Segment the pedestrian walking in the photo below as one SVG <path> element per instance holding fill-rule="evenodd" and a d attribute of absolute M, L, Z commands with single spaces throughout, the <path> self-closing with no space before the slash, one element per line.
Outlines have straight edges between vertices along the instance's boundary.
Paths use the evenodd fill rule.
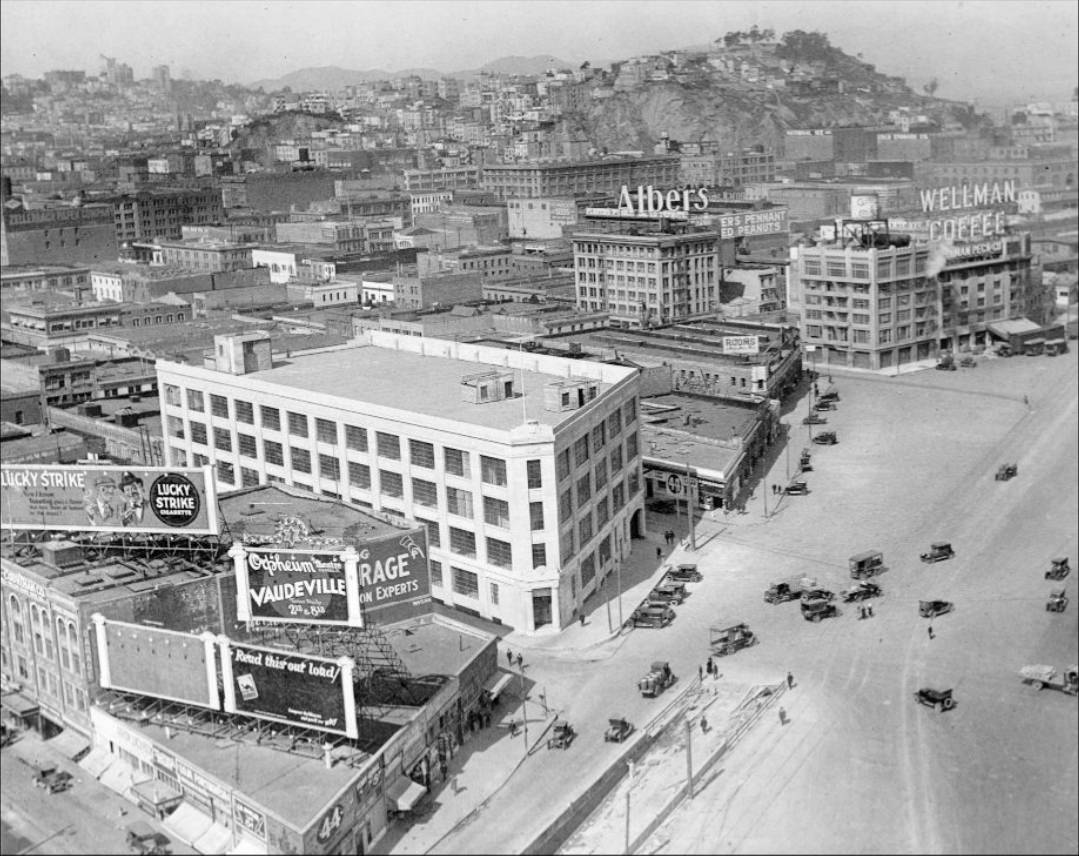
<path fill-rule="evenodd" d="M 931 625 L 927 627 L 928 631 L 928 636 L 930 640 L 934 639 L 935 635 L 932 627 Z"/>
<path fill-rule="evenodd" d="M 511 720 L 509 725 L 510 729 L 510 733 L 511 737 L 516 737 L 518 730 L 518 728 L 516 720 Z"/>
<path fill-rule="evenodd" d="M 657 561 L 662 559 L 662 548 L 661 548 L 657 546 L 656 549 L 656 557 Z"/>
<path fill-rule="evenodd" d="M 859 607 L 860 611 L 860 619 L 864 619 L 867 617 L 866 612 L 866 608 L 863 604 Z"/>
<path fill-rule="evenodd" d="M 708 674 L 712 675 L 716 667 L 712 658 L 710 655 L 707 661 L 707 670 Z"/>
<path fill-rule="evenodd" d="M 867 602 L 866 606 L 867 612 L 868 617 L 873 617 L 874 613 L 873 612 L 873 607 L 871 602 Z"/>
<path fill-rule="evenodd" d="M 781 725 L 785 725 L 787 720 L 786 719 L 786 712 L 784 708 L 780 707 L 778 711 L 778 715 L 779 719 Z"/>
<path fill-rule="evenodd" d="M 794 679 L 792 673 L 788 671 L 786 678 L 788 686 L 788 689 L 792 689 L 794 685 Z"/>
<path fill-rule="evenodd" d="M 451 784 L 454 795 L 460 793 L 459 779 L 457 773 L 452 777 Z"/>
<path fill-rule="evenodd" d="M 579 616 L 579 623 L 582 628 L 585 624 L 585 617 L 583 613 L 582 612 Z"/>
<path fill-rule="evenodd" d="M 699 665 L 698 669 L 699 675 L 699 680 L 703 681 L 703 667 Z"/>
<path fill-rule="evenodd" d="M 507 649 L 506 653 L 507 659 L 509 665 L 512 666 L 513 662 L 513 655 L 511 651 Z"/>
<path fill-rule="evenodd" d="M 703 733 L 707 733 L 708 727 L 707 721 L 706 717 L 702 715 L 701 720 L 701 728 Z"/>

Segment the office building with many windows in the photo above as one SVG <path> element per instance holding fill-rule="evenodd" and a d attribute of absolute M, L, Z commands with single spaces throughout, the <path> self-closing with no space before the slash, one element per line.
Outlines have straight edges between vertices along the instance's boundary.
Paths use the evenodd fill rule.
<path fill-rule="evenodd" d="M 719 298 L 719 234 L 711 231 L 677 233 L 655 231 L 643 234 L 601 233 L 576 233 L 573 240 L 578 309 L 585 311 L 608 311 L 612 326 L 637 329 L 680 320 L 717 310 Z"/>
<path fill-rule="evenodd" d="M 275 481 L 425 524 L 429 533 L 433 596 L 460 609 L 529 632 L 563 628 L 572 621 L 644 529 L 638 422 L 639 375 L 635 368 L 369 330 L 364 344 L 299 355 L 273 363 L 265 333 L 218 336 L 206 367 L 158 361 L 168 465 L 214 465 L 221 490 Z"/>

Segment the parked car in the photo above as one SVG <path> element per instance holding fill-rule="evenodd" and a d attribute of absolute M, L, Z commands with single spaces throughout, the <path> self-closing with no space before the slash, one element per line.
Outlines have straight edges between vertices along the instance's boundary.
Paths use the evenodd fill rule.
<path fill-rule="evenodd" d="M 819 400 L 814 406 L 815 411 L 833 411 L 837 409 L 837 406 L 834 400 Z"/>
<path fill-rule="evenodd" d="M 671 604 L 680 604 L 685 600 L 687 593 L 684 583 L 678 582 L 663 582 L 652 589 L 648 596 L 648 602 L 652 603 Z"/>
<path fill-rule="evenodd" d="M 1051 559 L 1051 566 L 1049 570 L 1045 572 L 1045 579 L 1058 581 L 1067 577 L 1070 572 L 1070 567 L 1068 557 L 1059 557 Z"/>
<path fill-rule="evenodd" d="M 1016 476 L 1018 471 L 1017 464 L 1015 463 L 1007 463 L 1001 465 L 995 475 L 995 480 L 1002 481 L 1006 481 Z"/>
<path fill-rule="evenodd" d="M 698 582 L 702 580 L 702 576 L 695 563 L 682 563 L 668 570 L 666 574 L 666 580 L 672 582 L 684 583 L 689 582 Z"/>
<path fill-rule="evenodd" d="M 784 487 L 784 495 L 806 495 L 809 493 L 807 484 L 804 479 L 796 478 L 789 484 Z"/>
<path fill-rule="evenodd" d="M 922 688 L 914 694 L 915 700 L 924 705 L 936 708 L 941 711 L 951 710 L 955 705 L 952 689 L 940 690 L 929 688 Z"/>
<path fill-rule="evenodd" d="M 835 593 L 830 590 L 819 588 L 809 588 L 802 592 L 801 599 L 803 602 L 817 600 L 831 601 L 835 599 Z"/>
<path fill-rule="evenodd" d="M 813 437 L 813 442 L 822 445 L 834 445 L 838 443 L 837 437 L 835 431 L 828 431 L 826 432 L 821 432 Z"/>
<path fill-rule="evenodd" d="M 675 611 L 666 605 L 658 604 L 649 604 L 645 603 L 636 608 L 626 623 L 627 626 L 638 627 L 661 628 L 667 626 L 675 619 Z"/>
<path fill-rule="evenodd" d="M 744 622 L 728 626 L 714 626 L 710 628 L 710 646 L 715 655 L 724 656 L 755 644 L 759 641 L 756 636 Z"/>
<path fill-rule="evenodd" d="M 808 601 L 803 600 L 801 603 L 801 611 L 804 619 L 815 623 L 820 621 L 824 618 L 837 616 L 839 614 L 836 605 L 829 600 L 820 599 Z"/>
<path fill-rule="evenodd" d="M 776 604 L 798 599 L 805 589 L 817 587 L 817 581 L 809 577 L 794 577 L 773 583 L 764 593 L 765 602 Z"/>
<path fill-rule="evenodd" d="M 808 448 L 804 448 L 801 453 L 800 464 L 799 464 L 801 471 L 812 471 L 811 454 Z"/>
<path fill-rule="evenodd" d="M 884 572 L 886 568 L 883 563 L 883 553 L 878 550 L 868 550 L 851 556 L 849 560 L 849 567 L 851 579 L 865 579 Z"/>
<path fill-rule="evenodd" d="M 807 425 L 818 425 L 827 424 L 827 420 L 816 413 L 814 413 L 802 419 L 802 424 Z"/>
<path fill-rule="evenodd" d="M 620 743 L 625 741 L 634 730 L 633 724 L 623 717 L 612 717 L 608 719 L 609 725 L 604 735 L 605 742 L 613 742 Z"/>
<path fill-rule="evenodd" d="M 949 542 L 933 542 L 929 551 L 921 554 L 920 557 L 922 562 L 933 563 L 949 559 L 955 557 L 955 552 Z"/>
<path fill-rule="evenodd" d="M 565 749 L 569 747 L 576 735 L 576 733 L 571 725 L 567 722 L 556 721 L 552 729 L 552 735 L 547 742 L 547 748 L 550 749 L 554 748 Z"/>
<path fill-rule="evenodd" d="M 1064 589 L 1052 591 L 1046 604 L 1047 611 L 1063 613 L 1065 611 L 1069 600 L 1067 597 Z"/>
<path fill-rule="evenodd" d="M 638 689 L 644 697 L 656 697 L 675 682 L 676 678 L 667 661 L 656 661 L 651 664 L 649 672 L 638 681 Z"/>
<path fill-rule="evenodd" d="M 882 590 L 880 586 L 871 582 L 862 581 L 851 588 L 846 590 L 842 594 L 843 601 L 847 603 L 879 597 L 881 596 Z"/>
<path fill-rule="evenodd" d="M 924 600 L 919 602 L 919 613 L 921 617 L 930 618 L 936 617 L 954 611 L 954 603 L 943 600 L 932 600 L 926 601 Z"/>

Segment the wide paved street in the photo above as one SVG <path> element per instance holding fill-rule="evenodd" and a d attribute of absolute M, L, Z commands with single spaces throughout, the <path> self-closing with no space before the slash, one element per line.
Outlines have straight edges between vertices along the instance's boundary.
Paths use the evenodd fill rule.
<path fill-rule="evenodd" d="M 1027 662 L 1063 666 L 1078 659 L 1074 575 L 1065 582 L 1074 603 L 1063 616 L 1046 612 L 1044 570 L 1053 554 L 1077 555 L 1077 430 L 1076 353 L 1058 358 L 979 359 L 979 368 L 951 373 L 928 371 L 891 378 L 834 376 L 842 397 L 838 411 L 826 414 L 841 443 L 831 447 L 812 446 L 814 470 L 806 475 L 811 494 L 775 503 L 759 489 L 744 515 L 700 521 L 695 557 L 705 576 L 665 631 L 640 630 L 581 655 L 530 650 L 528 674 L 581 733 L 570 751 L 535 753 L 461 825 L 439 840 L 434 852 L 517 852 L 615 757 L 619 750 L 601 739 L 607 716 L 618 713 L 643 723 L 663 702 L 641 698 L 634 685 L 652 659 L 668 659 L 678 674 L 690 676 L 707 655 L 708 627 L 721 621 L 746 620 L 760 635 L 762 644 L 720 662 L 725 679 L 749 685 L 795 672 L 798 686 L 784 700 L 792 721 L 782 728 L 768 718 L 724 760 L 720 775 L 643 848 L 683 852 L 1074 852 L 1079 841 L 1076 817 L 1076 699 L 1057 692 L 1033 692 L 1015 674 Z M 846 557 L 868 548 L 882 549 L 888 568 L 873 619 L 859 620 L 856 605 L 843 605 L 841 616 L 814 625 L 803 620 L 796 604 L 767 605 L 760 596 L 771 580 L 807 572 L 835 591 L 850 585 Z M 945 715 L 914 703 L 913 694 L 921 686 L 954 687 L 958 706 Z M 953 600 L 957 611 L 932 621 L 937 637 L 931 641 L 917 601 L 932 598 Z M 958 556 L 929 566 L 917 558 L 933 540 L 951 540 Z M 784 418 L 794 423 L 794 462 L 805 435 L 803 402 Z M 776 455 L 763 484 L 786 481 L 786 455 Z M 1019 463 L 1018 478 L 995 482 L 996 467 L 1007 460 Z M 625 599 L 628 608 L 648 589 L 644 580 Z M 654 541 L 672 520 L 651 520 Z M 602 608 L 591 619 L 604 623 Z"/>

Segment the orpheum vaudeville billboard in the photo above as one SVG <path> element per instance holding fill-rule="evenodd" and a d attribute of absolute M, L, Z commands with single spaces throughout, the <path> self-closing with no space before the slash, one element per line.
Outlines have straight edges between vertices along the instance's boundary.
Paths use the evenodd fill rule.
<path fill-rule="evenodd" d="M 219 529 L 214 482 L 208 468 L 179 468 L 61 465 L 4 465 L 0 470 L 1 526 L 14 529 L 43 529 L 64 531 L 217 534 Z"/>
<path fill-rule="evenodd" d="M 417 527 L 364 541 L 344 549 L 328 550 L 237 546 L 233 548 L 236 571 L 238 618 L 243 621 L 314 623 L 362 627 L 369 621 L 387 623 L 415 615 L 421 604 L 430 603 L 430 578 L 425 527 Z"/>
<path fill-rule="evenodd" d="M 351 661 L 346 658 L 336 660 L 275 649 L 239 644 L 223 639 L 221 645 L 226 711 L 274 721 L 356 737 L 357 731 L 353 690 Z"/>

